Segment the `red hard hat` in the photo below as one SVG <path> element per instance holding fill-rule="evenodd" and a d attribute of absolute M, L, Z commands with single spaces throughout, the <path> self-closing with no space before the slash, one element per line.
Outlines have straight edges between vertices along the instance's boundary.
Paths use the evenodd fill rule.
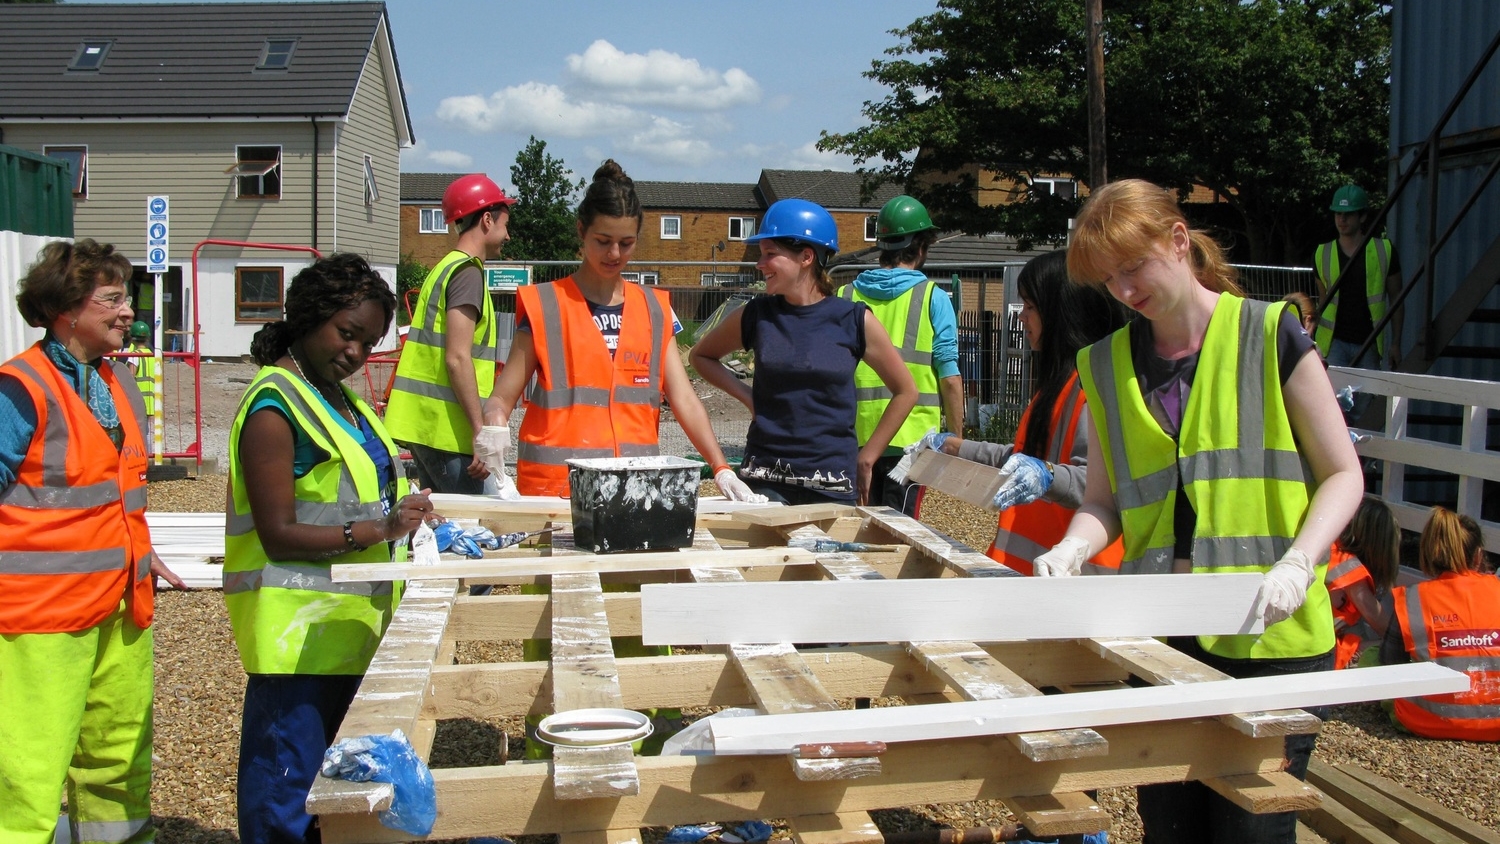
<path fill-rule="evenodd" d="M 517 201 L 507 196 L 499 186 L 484 174 L 470 174 L 461 177 L 452 182 L 444 192 L 442 200 L 442 210 L 446 221 L 453 222 L 498 204 L 512 205 Z"/>

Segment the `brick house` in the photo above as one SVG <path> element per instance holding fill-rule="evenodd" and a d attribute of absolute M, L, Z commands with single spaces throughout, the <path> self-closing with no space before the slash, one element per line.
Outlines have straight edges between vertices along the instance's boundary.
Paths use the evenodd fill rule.
<path fill-rule="evenodd" d="M 449 185 L 464 174 L 458 173 L 402 173 L 400 185 L 400 221 L 399 230 L 401 254 L 431 268 L 457 244 L 458 232 L 444 219 L 441 206 L 442 195 Z"/>

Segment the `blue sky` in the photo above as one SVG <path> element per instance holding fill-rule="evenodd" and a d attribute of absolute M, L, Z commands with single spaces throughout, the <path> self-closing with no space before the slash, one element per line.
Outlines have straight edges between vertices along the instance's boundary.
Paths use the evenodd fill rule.
<path fill-rule="evenodd" d="M 853 161 L 814 150 L 820 131 L 849 131 L 863 124 L 861 104 L 884 97 L 885 89 L 860 75 L 898 39 L 888 33 L 936 10 L 936 0 L 757 0 L 741 3 L 669 0 L 634 3 L 555 0 L 548 2 L 486 2 L 482 0 L 390 0 L 388 8 L 418 145 L 403 154 L 403 171 L 484 171 L 506 184 L 517 153 L 533 133 L 577 175 L 588 175 L 606 156 L 616 158 L 633 177 L 647 180 L 751 182 L 763 168 L 853 169 Z"/>

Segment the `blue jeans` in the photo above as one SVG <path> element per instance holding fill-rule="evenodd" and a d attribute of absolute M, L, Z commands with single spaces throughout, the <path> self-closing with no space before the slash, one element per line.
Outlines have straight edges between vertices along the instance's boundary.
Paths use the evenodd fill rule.
<path fill-rule="evenodd" d="M 476 495 L 485 493 L 485 479 L 468 476 L 467 469 L 473 459 L 472 455 L 445 451 L 414 443 L 404 443 L 412 455 L 422 486 L 439 493 L 469 494 Z"/>
<path fill-rule="evenodd" d="M 319 770 L 325 750 L 330 746 L 363 677 L 356 675 L 278 675 L 250 674 L 247 681 L 242 722 L 237 791 L 238 830 L 241 844 L 319 844 L 321 834 L 303 805 Z"/>
<path fill-rule="evenodd" d="M 1297 812 L 1253 814 L 1233 804 L 1200 782 L 1167 783 L 1137 787 L 1138 812 L 1143 824 L 1143 844 L 1295 844 Z M 1172 637 L 1167 640 L 1172 647 L 1235 678 L 1273 676 L 1331 670 L 1334 666 L 1334 653 L 1299 659 L 1230 660 L 1217 657 L 1202 650 L 1195 637 Z M 1317 734 L 1286 736 L 1285 744 L 1286 771 L 1304 781 Z M 1306 710 L 1318 718 L 1326 718 L 1328 710 L 1323 707 Z"/>

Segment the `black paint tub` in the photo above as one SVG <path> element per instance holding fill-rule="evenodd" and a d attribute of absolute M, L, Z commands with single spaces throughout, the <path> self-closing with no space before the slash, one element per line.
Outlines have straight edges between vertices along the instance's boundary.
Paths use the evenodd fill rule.
<path fill-rule="evenodd" d="M 674 456 L 568 459 L 571 506 L 575 548 L 600 553 L 677 549 L 693 545 L 700 463 Z"/>

